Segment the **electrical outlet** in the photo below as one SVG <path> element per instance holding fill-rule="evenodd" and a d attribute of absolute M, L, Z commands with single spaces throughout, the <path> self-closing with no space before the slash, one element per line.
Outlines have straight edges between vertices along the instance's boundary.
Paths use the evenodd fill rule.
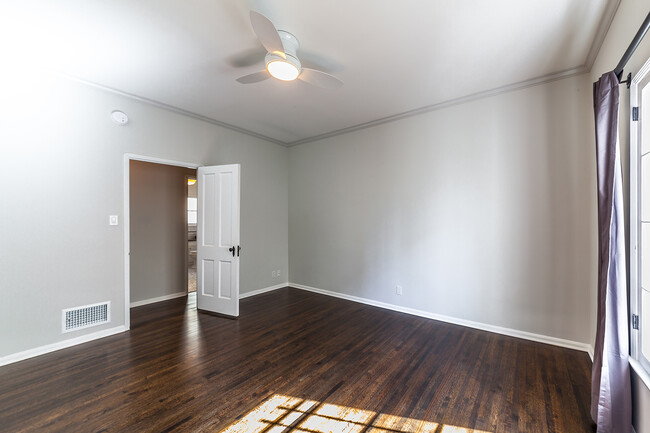
<path fill-rule="evenodd" d="M 118 224 L 118 216 L 116 215 L 110 215 L 109 218 L 109 225 L 113 226 L 117 226 Z"/>
<path fill-rule="evenodd" d="M 396 294 L 398 295 L 402 295 L 403 293 L 403 287 L 399 285 L 397 285 L 395 291 L 396 289 Z"/>
<path fill-rule="evenodd" d="M 276 271 L 275 270 L 270 274 L 272 274 L 272 278 L 275 278 L 276 276 Z"/>
<path fill-rule="evenodd" d="M 277 277 L 280 277 L 281 275 L 281 270 L 278 269 L 276 273 Z"/>

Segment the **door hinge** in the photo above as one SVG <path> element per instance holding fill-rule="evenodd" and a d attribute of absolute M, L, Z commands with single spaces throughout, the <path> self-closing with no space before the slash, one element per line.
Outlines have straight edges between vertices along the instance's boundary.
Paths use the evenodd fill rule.
<path fill-rule="evenodd" d="M 639 316 L 637 315 L 632 315 L 632 328 L 636 330 L 640 329 L 639 328 Z"/>
<path fill-rule="evenodd" d="M 633 107 L 632 110 L 632 120 L 634 121 L 638 121 L 638 108 L 640 107 Z"/>

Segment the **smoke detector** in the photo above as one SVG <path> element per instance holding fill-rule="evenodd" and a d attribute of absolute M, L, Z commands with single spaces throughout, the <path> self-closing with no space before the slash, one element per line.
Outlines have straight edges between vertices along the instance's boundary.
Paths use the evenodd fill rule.
<path fill-rule="evenodd" d="M 111 112 L 111 118 L 113 122 L 119 125 L 126 125 L 128 122 L 128 116 L 124 112 L 117 110 L 115 110 Z"/>

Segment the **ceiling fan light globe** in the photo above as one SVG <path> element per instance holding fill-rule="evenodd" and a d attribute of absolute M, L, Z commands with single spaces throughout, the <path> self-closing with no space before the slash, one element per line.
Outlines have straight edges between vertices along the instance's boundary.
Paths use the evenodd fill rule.
<path fill-rule="evenodd" d="M 273 60 L 268 62 L 266 66 L 268 71 L 270 75 L 277 79 L 284 81 L 293 81 L 299 76 L 300 72 L 299 68 L 294 65 L 293 64 L 283 60 Z"/>

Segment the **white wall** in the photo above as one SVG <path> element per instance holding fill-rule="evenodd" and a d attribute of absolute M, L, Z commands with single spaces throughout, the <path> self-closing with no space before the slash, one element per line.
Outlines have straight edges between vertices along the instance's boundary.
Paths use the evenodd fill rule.
<path fill-rule="evenodd" d="M 621 2 L 591 72 L 591 80 L 596 81 L 601 75 L 614 69 L 633 38 L 650 9 L 647 0 L 626 0 Z M 629 132 L 629 92 L 624 85 L 620 89 L 619 136 L 622 158 L 625 205 L 627 243 L 629 252 L 629 151 L 630 147 Z M 633 423 L 637 433 L 650 433 L 650 390 L 632 370 L 632 382 L 634 390 L 634 419 Z M 625 75 L 631 71 L 633 77 L 650 57 L 650 34 L 647 34 L 627 64 L 625 70 Z M 592 341 L 595 341 L 595 311 L 596 293 L 594 293 L 594 314 L 592 320 Z M 592 137 L 592 147 L 596 145 Z M 590 120 L 593 125 L 593 114 Z"/>
<path fill-rule="evenodd" d="M 124 324 L 123 213 L 123 164 L 125 152 L 206 165 L 241 163 L 241 292 L 247 292 L 283 282 L 271 277 L 271 269 L 281 269 L 287 276 L 287 148 L 67 80 L 34 73 L 18 72 L 3 68 L 0 79 L 0 148 L 0 184 L 2 188 L 2 204 L 0 208 L 0 357 Z M 61 331 L 61 309 L 102 301 L 112 301 L 112 324 L 63 335 Z M 124 110 L 132 121 L 123 127 L 110 122 L 109 115 L 114 108 Z M 120 215 L 120 226 L 107 225 L 110 213 Z"/>
<path fill-rule="evenodd" d="M 596 281 L 596 248 L 595 155 L 591 140 L 592 128 L 582 112 L 591 108 L 591 87 L 587 74 L 459 105 L 290 149 L 289 208 L 289 253 L 291 282 L 463 319 L 590 344 L 590 296 Z M 404 296 L 394 294 L 397 283 L 403 286 Z"/>

